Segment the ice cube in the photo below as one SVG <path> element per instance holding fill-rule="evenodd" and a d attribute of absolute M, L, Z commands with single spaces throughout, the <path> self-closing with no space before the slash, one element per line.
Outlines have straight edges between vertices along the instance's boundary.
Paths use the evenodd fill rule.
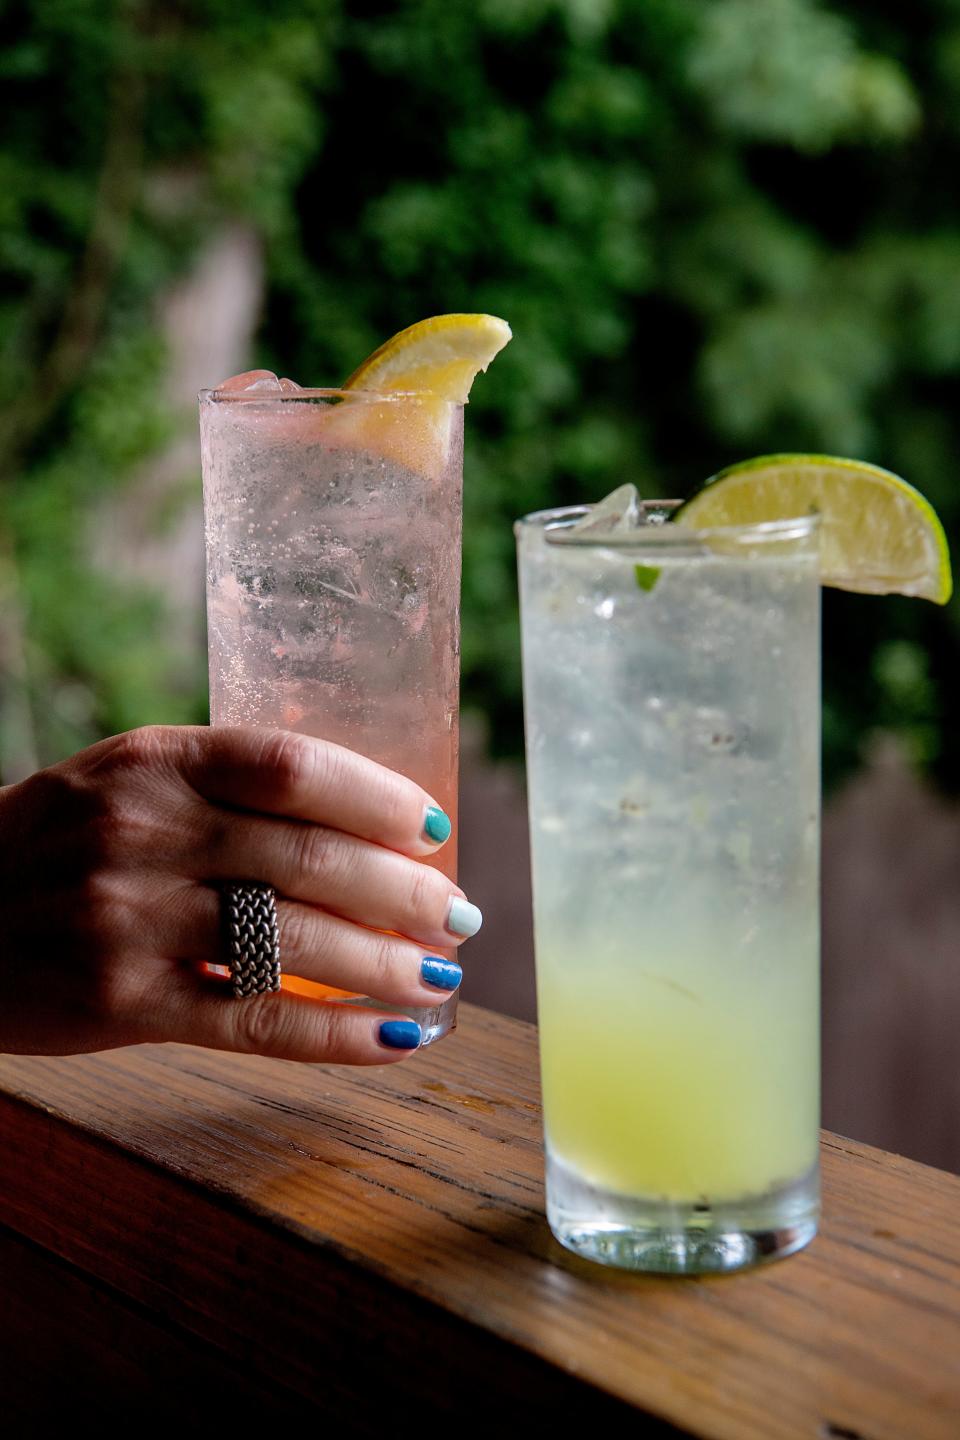
<path fill-rule="evenodd" d="M 216 387 L 220 391 L 270 394 L 279 393 L 293 382 L 283 382 L 272 372 L 263 369 L 249 371 L 229 378 Z"/>
<path fill-rule="evenodd" d="M 587 534 L 612 534 L 630 530 L 644 523 L 639 494 L 635 485 L 628 483 L 619 487 L 593 506 L 588 514 L 571 527 L 568 533 L 580 535 Z"/>

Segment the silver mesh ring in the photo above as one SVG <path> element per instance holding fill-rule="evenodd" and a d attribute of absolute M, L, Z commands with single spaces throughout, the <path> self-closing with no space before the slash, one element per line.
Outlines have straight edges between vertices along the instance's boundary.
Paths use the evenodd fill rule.
<path fill-rule="evenodd" d="M 278 922 L 275 891 L 270 885 L 256 882 L 231 882 L 223 886 L 223 916 L 226 946 L 235 997 L 243 998 L 280 989 L 281 972 Z"/>

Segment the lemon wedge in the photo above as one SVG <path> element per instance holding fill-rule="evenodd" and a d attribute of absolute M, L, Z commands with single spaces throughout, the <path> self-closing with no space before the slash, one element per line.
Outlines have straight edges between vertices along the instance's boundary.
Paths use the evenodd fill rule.
<path fill-rule="evenodd" d="M 822 584 L 863 593 L 896 593 L 946 604 L 953 590 L 948 546 L 942 525 L 927 499 L 899 476 L 872 464 L 838 457 L 796 454 L 763 456 L 730 466 L 714 477 L 675 513 L 677 523 L 704 528 L 787 519 L 815 512 L 821 514 L 820 563 Z"/>
<path fill-rule="evenodd" d="M 462 411 L 475 377 L 511 339 L 511 330 L 504 320 L 482 314 L 452 314 L 428 318 L 403 330 L 379 347 L 357 368 L 341 388 L 344 402 L 324 416 L 323 443 L 355 451 L 364 451 L 419 474 L 439 480 L 457 460 L 462 438 Z"/>
<path fill-rule="evenodd" d="M 381 392 L 425 392 L 449 402 L 465 404 L 477 373 L 484 371 L 513 336 L 509 325 L 498 317 L 482 314 L 447 314 L 422 320 L 395 335 L 376 350 L 354 371 L 342 388 L 371 390 Z"/>

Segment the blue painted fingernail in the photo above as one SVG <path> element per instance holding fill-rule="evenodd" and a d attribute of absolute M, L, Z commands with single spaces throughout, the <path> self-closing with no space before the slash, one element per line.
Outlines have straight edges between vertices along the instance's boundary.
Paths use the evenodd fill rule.
<path fill-rule="evenodd" d="M 423 833 L 427 839 L 436 844 L 443 844 L 449 837 L 452 830 L 451 821 L 443 810 L 435 806 L 429 806 L 426 811 L 423 829 Z"/>
<path fill-rule="evenodd" d="M 451 903 L 446 927 L 454 934 L 460 937 L 467 938 L 474 936 L 481 929 L 483 917 L 479 908 L 461 897 L 454 897 Z"/>
<path fill-rule="evenodd" d="M 437 988 L 448 991 L 453 991 L 459 986 L 462 980 L 462 967 L 456 962 L 433 956 L 428 956 L 423 959 L 420 968 L 421 978 L 428 984 Z"/>
<path fill-rule="evenodd" d="M 415 1022 L 407 1020 L 396 1020 L 381 1023 L 378 1034 L 380 1043 L 389 1048 L 404 1050 L 410 1050 L 418 1048 L 421 1042 L 422 1034 L 420 1025 Z"/>

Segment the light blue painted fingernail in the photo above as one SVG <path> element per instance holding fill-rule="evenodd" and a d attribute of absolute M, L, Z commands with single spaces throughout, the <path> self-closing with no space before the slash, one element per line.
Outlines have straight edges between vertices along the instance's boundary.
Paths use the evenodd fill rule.
<path fill-rule="evenodd" d="M 462 968 L 457 962 L 434 956 L 426 956 L 423 960 L 420 967 L 420 974 L 423 981 L 431 986 L 448 991 L 453 991 L 461 984 L 463 972 Z"/>
<path fill-rule="evenodd" d="M 451 903 L 447 921 L 447 928 L 451 933 L 460 937 L 467 938 L 474 936 L 481 928 L 483 921 L 482 913 L 479 908 L 461 897 L 454 897 Z"/>
<path fill-rule="evenodd" d="M 452 829 L 451 821 L 443 810 L 435 806 L 429 806 L 426 811 L 423 829 L 424 836 L 434 844 L 443 844 L 450 836 Z"/>
<path fill-rule="evenodd" d="M 388 1048 L 403 1050 L 412 1050 L 418 1048 L 421 1042 L 422 1034 L 420 1025 L 410 1020 L 385 1021 L 380 1025 L 378 1033 L 380 1042 Z"/>

